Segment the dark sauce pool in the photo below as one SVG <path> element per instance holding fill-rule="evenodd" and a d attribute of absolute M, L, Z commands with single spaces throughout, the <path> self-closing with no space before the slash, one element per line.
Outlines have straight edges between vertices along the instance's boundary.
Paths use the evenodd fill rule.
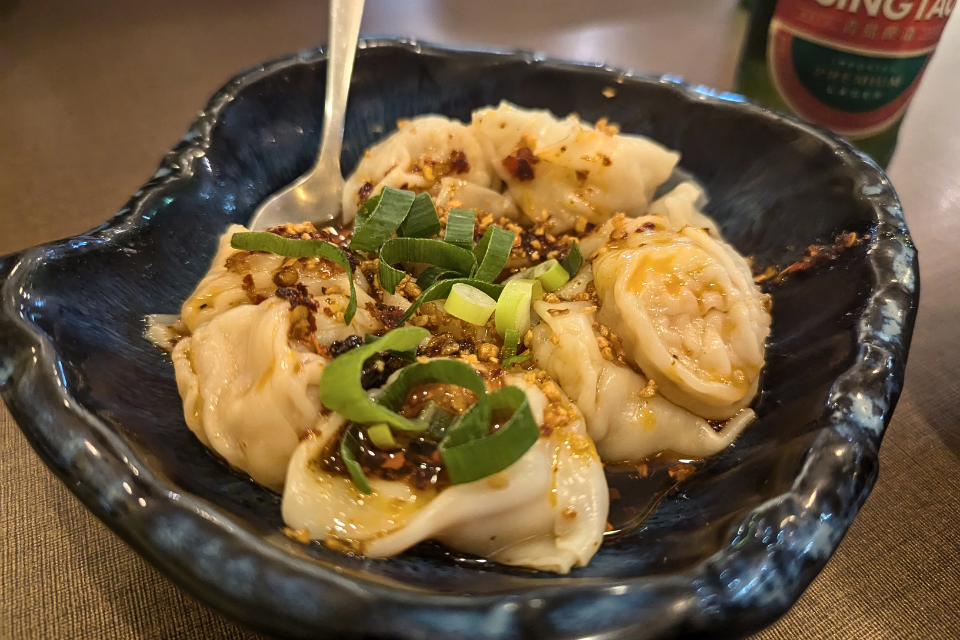
<path fill-rule="evenodd" d="M 613 463 L 605 465 L 605 473 L 610 493 L 610 506 L 608 518 L 608 529 L 605 535 L 605 542 L 609 543 L 616 538 L 629 533 L 640 525 L 651 512 L 664 495 L 693 473 L 703 467 L 704 460 L 681 457 L 671 452 L 661 452 L 638 463 Z"/>

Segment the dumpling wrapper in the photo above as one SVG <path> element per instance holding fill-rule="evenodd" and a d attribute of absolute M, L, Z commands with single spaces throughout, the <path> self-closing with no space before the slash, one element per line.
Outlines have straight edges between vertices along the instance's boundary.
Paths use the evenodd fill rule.
<path fill-rule="evenodd" d="M 288 259 L 276 254 L 257 252 L 239 252 L 231 247 L 231 239 L 234 233 L 247 232 L 247 228 L 240 225 L 231 225 L 221 237 L 219 247 L 208 272 L 182 306 L 181 319 L 190 332 L 224 312 L 241 305 L 253 304 L 250 295 L 273 298 L 278 287 L 274 280 L 275 274 Z M 369 284 L 359 271 L 354 271 L 354 280 L 357 296 L 357 313 L 349 326 L 334 317 L 336 312 L 345 309 L 349 301 L 349 284 L 345 272 L 331 273 L 322 267 L 321 258 L 307 258 L 296 262 L 293 266 L 298 272 L 298 283 L 304 285 L 322 307 L 316 315 L 317 328 L 315 335 L 320 344 L 327 344 L 350 336 L 378 332 L 383 326 L 367 308 L 367 303 L 376 302 L 368 293 Z M 250 275 L 253 285 L 249 291 L 243 287 L 245 275 Z M 231 261 L 231 257 L 241 253 L 246 255 L 239 263 Z M 324 308 L 330 309 L 331 315 L 324 313 Z"/>
<path fill-rule="evenodd" d="M 609 505 L 608 491 L 602 465 L 580 418 L 540 439 L 517 462 L 498 474 L 470 483 L 434 490 L 418 491 L 405 483 L 370 478 L 373 495 L 363 495 L 347 477 L 328 474 L 315 461 L 329 438 L 337 434 L 339 424 L 327 425 L 299 445 L 290 463 L 282 505 L 284 522 L 295 530 L 308 532 L 310 538 L 346 545 L 369 557 L 391 557 L 426 539 L 436 539 L 453 548 L 503 563 L 562 573 L 587 564 L 601 544 Z M 504 383 L 520 387 L 527 393 L 533 415 L 541 425 L 547 397 L 537 387 L 513 376 Z"/>
<path fill-rule="evenodd" d="M 474 111 L 471 127 L 492 165 L 525 215 L 535 222 L 546 212 L 550 215 L 551 232 L 561 233 L 571 229 L 580 215 L 598 226 L 615 213 L 621 212 L 634 216 L 645 214 L 657 187 L 668 179 L 680 156 L 645 137 L 602 132 L 572 116 L 559 120 L 548 111 L 522 109 L 503 101 L 496 109 L 487 108 Z M 503 162 L 525 148 L 532 154 L 531 177 L 512 173 Z"/>
<path fill-rule="evenodd" d="M 663 226 L 663 219 L 653 216 L 641 219 L 612 221 L 598 230 L 595 235 L 609 234 L 610 241 L 593 261 L 595 283 L 600 305 L 598 320 L 622 338 L 629 359 L 656 382 L 661 393 L 676 404 L 709 419 L 728 419 L 750 404 L 756 394 L 764 358 L 765 340 L 770 330 L 769 298 L 761 294 L 744 259 L 730 246 L 703 228 L 687 226 L 677 232 Z"/>
<path fill-rule="evenodd" d="M 584 415 L 589 434 L 594 440 L 601 458 L 608 462 L 641 460 L 658 452 L 669 450 L 687 456 L 700 458 L 712 455 L 727 447 L 753 418 L 752 410 L 743 410 L 718 433 L 702 418 L 672 403 L 657 393 L 642 393 L 647 386 L 647 379 L 626 366 L 603 358 L 597 342 L 599 335 L 593 328 L 595 309 L 589 302 L 564 302 L 552 304 L 540 300 L 533 305 L 542 322 L 533 329 L 532 349 L 536 364 L 547 372 L 558 383 Z"/>
<path fill-rule="evenodd" d="M 666 218 L 678 230 L 686 226 L 696 227 L 708 230 L 716 238 L 721 240 L 722 237 L 716 224 L 711 218 L 703 213 L 700 209 L 706 202 L 706 197 L 703 191 L 693 182 L 682 182 L 669 192 L 651 203 L 646 215 L 657 215 Z"/>
<path fill-rule="evenodd" d="M 257 482 L 275 490 L 282 489 L 289 459 L 302 436 L 316 424 L 320 410 L 318 386 L 326 360 L 317 354 L 293 348 L 289 340 L 290 308 L 285 300 L 274 298 L 257 305 L 241 305 L 224 312 L 198 327 L 192 336 L 179 341 L 172 354 L 178 388 L 182 399 L 187 425 L 204 445 L 212 449 L 234 467 L 247 473 Z"/>
<path fill-rule="evenodd" d="M 436 199 L 437 208 L 453 206 L 476 210 L 484 214 L 493 214 L 496 218 L 505 217 L 512 220 L 519 220 L 520 214 L 517 205 L 509 193 L 502 194 L 492 189 L 459 179 L 446 177 L 440 180 L 441 187 Z"/>
<path fill-rule="evenodd" d="M 384 186 L 421 192 L 426 191 L 435 196 L 439 193 L 441 177 L 448 176 L 486 188 L 499 187 L 499 181 L 471 130 L 465 124 L 437 115 L 426 115 L 409 120 L 380 142 L 369 148 L 345 183 L 342 199 L 343 220 L 345 224 L 352 222 L 359 207 L 366 198 L 378 194 Z"/>

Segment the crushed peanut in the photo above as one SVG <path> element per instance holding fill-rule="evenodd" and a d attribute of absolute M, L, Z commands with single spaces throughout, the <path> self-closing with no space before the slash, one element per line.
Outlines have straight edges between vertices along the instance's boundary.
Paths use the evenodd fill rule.
<path fill-rule="evenodd" d="M 619 133 L 619 126 L 615 124 L 609 124 L 608 119 L 604 117 L 598 120 L 595 125 L 596 130 L 606 135 L 611 137 Z M 606 91 L 611 88 L 604 89 L 604 94 L 606 97 Z"/>
<path fill-rule="evenodd" d="M 552 380 L 548 380 L 541 385 L 541 390 L 550 402 L 559 402 L 562 398 L 562 396 L 559 387 Z"/>
<path fill-rule="evenodd" d="M 649 379 L 644 387 L 638 392 L 638 396 L 645 398 L 653 397 L 657 392 L 658 387 L 656 383 L 653 379 Z"/>
<path fill-rule="evenodd" d="M 482 343 L 477 350 L 477 356 L 480 361 L 496 361 L 499 354 L 499 347 L 490 343 Z"/>

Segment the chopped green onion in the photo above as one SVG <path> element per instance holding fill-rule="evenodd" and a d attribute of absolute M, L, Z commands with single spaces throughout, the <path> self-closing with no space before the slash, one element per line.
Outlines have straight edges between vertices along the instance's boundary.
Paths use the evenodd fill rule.
<path fill-rule="evenodd" d="M 243 232 L 234 234 L 231 238 L 231 247 L 241 250 L 254 251 L 264 251 L 287 257 L 312 257 L 317 256 L 325 258 L 339 265 L 346 273 L 350 289 L 350 298 L 344 313 L 345 324 L 349 325 L 355 315 L 357 307 L 357 298 L 353 276 L 349 261 L 345 253 L 339 248 L 332 244 L 318 240 L 288 239 L 270 232 Z"/>
<path fill-rule="evenodd" d="M 348 472 L 354 483 L 362 493 L 370 495 L 373 491 L 363 470 L 356 457 L 359 446 L 356 436 L 356 431 L 358 427 L 355 425 L 348 425 L 341 438 L 339 450 L 341 458 L 347 468 Z"/>
<path fill-rule="evenodd" d="M 514 365 L 528 360 L 534 357 L 534 353 L 530 352 L 522 355 L 510 357 L 504 359 L 502 365 L 504 367 L 509 367 Z"/>
<path fill-rule="evenodd" d="M 360 207 L 356 215 L 354 223 L 354 229 L 360 229 L 367 220 L 380 202 L 381 196 L 382 195 L 378 194 L 367 199 Z"/>
<path fill-rule="evenodd" d="M 542 284 L 539 280 L 535 279 L 531 279 L 527 281 L 530 282 L 532 287 L 531 298 L 532 301 L 537 301 L 542 299 L 544 294 L 544 290 Z"/>
<path fill-rule="evenodd" d="M 395 263 L 427 263 L 455 271 L 462 277 L 470 277 L 476 268 L 476 259 L 471 251 L 434 239 L 411 238 L 396 238 L 385 241 L 381 249 L 379 259 L 379 269 L 381 286 L 389 292 L 394 294 L 396 285 L 408 274 L 391 266 Z"/>
<path fill-rule="evenodd" d="M 394 380 L 377 399 L 377 403 L 389 410 L 398 411 L 403 407 L 411 390 L 418 385 L 434 382 L 442 382 L 452 384 L 469 390 L 480 399 L 485 396 L 486 390 L 484 381 L 474 369 L 465 363 L 450 359 L 435 359 L 428 362 L 414 364 L 402 369 Z"/>
<path fill-rule="evenodd" d="M 492 417 L 489 400 L 489 395 L 485 393 L 469 408 L 464 413 L 457 417 L 456 421 L 448 429 L 441 444 L 452 447 L 485 437 L 490 432 Z"/>
<path fill-rule="evenodd" d="M 478 279 L 491 282 L 499 275 L 507 263 L 516 235 L 495 225 L 489 225 L 474 251 L 476 258 L 480 265 L 474 276 Z"/>
<path fill-rule="evenodd" d="M 443 240 L 448 243 L 467 249 L 472 249 L 473 245 L 475 218 L 475 210 L 452 208 L 448 213 L 447 224 Z"/>
<path fill-rule="evenodd" d="M 472 482 L 500 472 L 515 463 L 536 443 L 540 436 L 540 430 L 531 412 L 526 394 L 519 387 L 506 386 L 488 395 L 491 413 L 498 410 L 513 410 L 510 419 L 492 434 L 475 437 L 477 433 L 458 435 L 459 429 L 455 427 L 440 444 L 439 450 L 453 485 Z"/>
<path fill-rule="evenodd" d="M 440 233 L 441 227 L 436 209 L 428 193 L 424 192 L 416 196 L 406 217 L 399 227 L 398 235 L 408 238 L 430 238 Z"/>
<path fill-rule="evenodd" d="M 408 349 L 402 350 L 390 350 L 390 353 L 400 358 L 409 362 L 414 362 L 417 355 L 417 347 L 415 346 Z M 382 337 L 372 334 L 365 334 L 364 339 L 364 344 L 371 344 L 379 340 Z"/>
<path fill-rule="evenodd" d="M 560 264 L 568 274 L 570 278 L 574 277 L 579 271 L 583 263 L 583 257 L 579 247 L 578 242 L 574 241 L 567 255 L 560 263 Z"/>
<path fill-rule="evenodd" d="M 462 387 L 474 393 L 478 400 L 459 417 L 443 410 L 433 402 L 427 403 L 416 422 L 429 425 L 428 435 L 440 441 L 439 450 L 453 485 L 473 482 L 503 470 L 519 460 L 539 438 L 540 430 L 534 419 L 525 393 L 517 387 L 504 387 L 487 395 L 485 382 L 473 368 L 458 360 L 436 359 L 425 363 L 412 365 L 401 370 L 376 401 L 380 408 L 388 412 L 399 411 L 406 402 L 410 391 L 419 385 L 432 382 L 442 382 Z M 357 425 L 352 422 L 344 432 L 340 444 L 340 454 L 352 479 L 362 492 L 372 493 L 369 482 L 356 458 L 359 445 L 356 436 Z M 372 443 L 381 448 L 394 448 L 397 443 L 385 419 L 367 428 L 367 435 Z M 513 414 L 495 433 L 490 433 L 492 418 L 495 411 L 500 415 L 509 410 Z M 389 346 L 397 347 L 412 340 L 412 332 L 397 344 L 396 338 Z M 397 329 L 375 342 L 380 346 L 394 334 L 405 329 Z M 367 346 L 360 347 L 337 359 L 335 363 Z M 321 380 L 321 389 L 330 369 L 331 363 Z"/>
<path fill-rule="evenodd" d="M 444 306 L 445 311 L 458 318 L 474 325 L 484 326 L 497 307 L 497 301 L 475 287 L 459 282 L 452 287 Z"/>
<path fill-rule="evenodd" d="M 437 442 L 441 441 L 445 436 L 448 429 L 456 420 L 459 416 L 458 415 L 444 410 L 431 399 L 424 407 L 417 419 L 430 424 L 425 434 Z"/>
<path fill-rule="evenodd" d="M 381 256 L 379 265 L 380 283 L 382 288 L 392 294 L 395 293 L 396 287 L 403 279 L 407 275 L 405 271 L 399 270 L 386 263 Z"/>
<path fill-rule="evenodd" d="M 502 335 L 506 335 L 506 331 L 511 329 L 515 330 L 521 335 L 525 334 L 530 327 L 530 311 L 533 287 L 532 280 L 509 280 L 505 285 L 496 305 L 496 329 Z"/>
<path fill-rule="evenodd" d="M 554 258 L 535 266 L 532 274 L 533 278 L 538 279 L 546 292 L 554 292 L 570 280 L 570 274 Z"/>
<path fill-rule="evenodd" d="M 380 449 L 388 450 L 397 448 L 398 446 L 391 429 L 386 423 L 378 423 L 367 428 L 367 434 L 371 442 Z"/>
<path fill-rule="evenodd" d="M 379 249 L 397 230 L 406 217 L 412 206 L 415 196 L 413 192 L 384 187 L 380 195 L 380 199 L 370 213 L 362 220 L 358 217 L 354 227 L 354 234 L 349 246 L 350 250 L 373 252 Z"/>
<path fill-rule="evenodd" d="M 417 279 L 416 284 L 422 289 L 426 289 L 433 285 L 438 280 L 445 277 L 455 275 L 459 275 L 456 271 L 436 266 L 431 266 L 424 270 Z"/>
<path fill-rule="evenodd" d="M 336 358 L 326 366 L 321 377 L 319 388 L 321 400 L 324 406 L 338 413 L 348 420 L 364 424 L 384 422 L 395 428 L 403 430 L 421 431 L 426 427 L 421 422 L 408 419 L 372 400 L 362 386 L 360 380 L 364 363 L 370 357 L 381 351 L 401 351 L 417 347 L 421 341 L 430 335 L 426 329 L 415 327 L 403 327 L 392 330 L 373 343 L 364 345 L 353 349 Z"/>
<path fill-rule="evenodd" d="M 393 382 L 384 391 L 377 400 L 379 404 L 394 411 L 399 411 L 405 403 L 409 392 L 418 385 L 434 382 L 442 382 L 462 387 L 472 392 L 477 398 L 477 402 L 461 416 L 443 417 L 426 416 L 428 420 L 417 419 L 418 423 L 430 421 L 433 431 L 441 429 L 445 432 L 450 423 L 456 420 L 455 425 L 448 430 L 464 429 L 486 433 L 490 424 L 490 415 L 485 384 L 483 380 L 473 368 L 460 361 L 448 359 L 437 359 L 424 363 L 418 363 L 402 369 Z M 435 424 L 436 420 L 441 420 L 443 424 Z"/>
<path fill-rule="evenodd" d="M 493 298 L 498 298 L 503 289 L 503 285 L 493 284 L 470 278 L 453 278 L 436 282 L 425 290 L 421 294 L 411 305 L 400 319 L 399 324 L 401 325 L 409 319 L 422 304 L 435 300 L 447 298 L 453 286 L 460 283 L 467 284 L 482 291 Z"/>
<path fill-rule="evenodd" d="M 508 278 L 503 284 L 518 280 L 524 280 L 531 283 L 533 288 L 531 294 L 532 302 L 542 299 L 544 291 L 542 285 L 539 280 L 533 278 L 534 267 L 530 267 L 519 272 Z"/>
<path fill-rule="evenodd" d="M 520 335 L 518 330 L 514 329 L 506 329 L 504 336 L 504 344 L 501 355 L 504 360 L 512 358 L 516 355 L 517 348 L 519 344 Z"/>

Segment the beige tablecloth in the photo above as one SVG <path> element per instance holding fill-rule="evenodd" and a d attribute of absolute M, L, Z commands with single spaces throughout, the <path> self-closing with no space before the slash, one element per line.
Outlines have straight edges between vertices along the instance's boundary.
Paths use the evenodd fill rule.
<path fill-rule="evenodd" d="M 307 1 L 173 0 L 162 3 L 112 0 L 95 3 L 0 2 L 0 254 L 81 231 L 105 219 L 153 172 L 160 156 L 185 130 L 194 113 L 227 76 L 257 62 L 311 46 L 322 39 L 324 4 Z M 834 557 L 795 607 L 757 639 L 853 640 L 957 639 L 960 635 L 960 325 L 960 108 L 960 19 L 955 17 L 905 124 L 891 176 L 902 197 L 911 230 L 920 249 L 923 295 L 903 396 L 882 447 L 880 477 L 873 494 Z M 4 408 L 0 407 L 0 640 L 101 638 L 140 639 L 260 638 L 184 595 L 98 522 L 38 460 Z M 728 88 L 743 24 L 731 0 L 616 0 L 596 3 L 492 0 L 480 4 L 433 0 L 368 0 L 364 32 L 414 34 L 434 41 L 488 43 L 548 51 L 568 58 L 595 59 L 654 72 L 679 72 L 696 81 Z"/>

